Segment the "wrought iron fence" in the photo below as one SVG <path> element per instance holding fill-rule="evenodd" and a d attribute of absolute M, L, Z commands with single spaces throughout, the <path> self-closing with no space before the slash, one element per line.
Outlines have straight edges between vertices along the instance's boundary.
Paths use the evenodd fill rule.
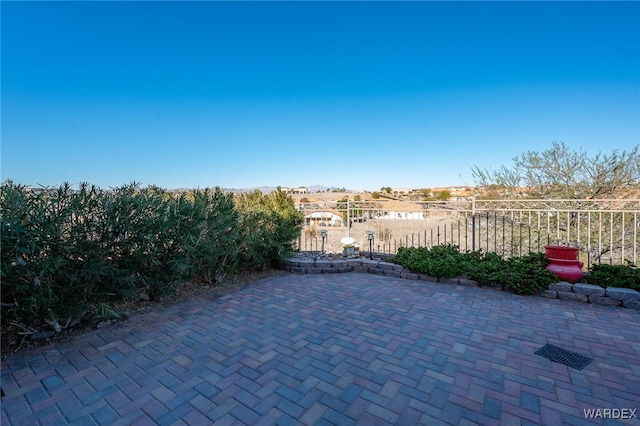
<path fill-rule="evenodd" d="M 457 245 L 464 251 L 494 252 L 506 257 L 525 255 L 530 252 L 544 252 L 545 245 L 567 245 L 580 247 L 580 259 L 588 266 L 594 263 L 631 264 L 637 265 L 640 252 L 640 200 L 619 200 L 478 200 L 447 202 L 383 201 L 356 202 L 352 201 L 317 204 L 300 204 L 299 209 L 305 213 L 305 225 L 298 241 L 298 249 L 302 251 L 342 252 L 341 239 L 348 236 L 353 238 L 360 251 L 393 254 L 401 247 L 430 247 L 443 244 Z M 373 240 L 367 237 L 373 230 Z"/>

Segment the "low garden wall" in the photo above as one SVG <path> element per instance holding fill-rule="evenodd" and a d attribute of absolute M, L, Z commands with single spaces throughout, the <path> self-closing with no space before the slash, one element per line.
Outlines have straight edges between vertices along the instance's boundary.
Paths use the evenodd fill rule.
<path fill-rule="evenodd" d="M 632 289 L 612 287 L 603 288 L 597 285 L 581 283 L 572 284 L 565 282 L 559 282 L 550 285 L 548 290 L 542 293 L 542 297 L 555 298 L 608 306 L 620 306 L 632 309 L 640 310 L 640 292 Z"/>
<path fill-rule="evenodd" d="M 464 278 L 448 278 L 434 277 L 422 274 L 414 273 L 399 265 L 379 259 L 369 259 L 360 257 L 339 259 L 320 258 L 316 259 L 293 258 L 285 261 L 284 269 L 293 273 L 309 274 L 358 272 L 375 274 L 414 280 L 478 287 L 478 282 Z M 632 289 L 611 287 L 605 289 L 596 285 L 582 283 L 572 284 L 565 282 L 560 282 L 549 285 L 549 289 L 540 294 L 547 298 L 568 300 L 599 305 L 619 307 L 640 310 L 640 292 Z"/>

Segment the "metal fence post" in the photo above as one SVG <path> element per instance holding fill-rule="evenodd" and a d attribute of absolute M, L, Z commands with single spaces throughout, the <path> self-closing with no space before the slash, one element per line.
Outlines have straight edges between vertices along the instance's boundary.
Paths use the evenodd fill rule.
<path fill-rule="evenodd" d="M 475 233 L 476 227 L 476 217 L 475 213 L 472 213 L 472 251 L 475 252 L 476 250 L 476 231 Z"/>
<path fill-rule="evenodd" d="M 475 252 L 476 250 L 476 245 L 475 232 L 476 224 L 475 203 L 475 196 L 473 196 L 472 199 L 471 213 L 472 215 L 472 251 Z"/>
<path fill-rule="evenodd" d="M 351 226 L 350 209 L 350 205 L 351 201 L 349 200 L 348 199 L 346 204 L 347 214 L 347 221 L 348 235 L 350 238 L 351 234 Z"/>

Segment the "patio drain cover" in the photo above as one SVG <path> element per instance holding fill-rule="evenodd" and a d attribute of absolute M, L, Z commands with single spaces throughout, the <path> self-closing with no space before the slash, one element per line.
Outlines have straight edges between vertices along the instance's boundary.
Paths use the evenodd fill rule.
<path fill-rule="evenodd" d="M 535 354 L 540 355 L 551 360 L 568 366 L 578 370 L 584 369 L 593 359 L 583 355 L 573 352 L 564 349 L 550 344 L 547 344 L 536 351 Z"/>

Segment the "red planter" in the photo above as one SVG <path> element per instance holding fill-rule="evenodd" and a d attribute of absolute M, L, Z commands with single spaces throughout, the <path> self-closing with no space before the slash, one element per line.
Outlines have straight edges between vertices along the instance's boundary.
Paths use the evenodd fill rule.
<path fill-rule="evenodd" d="M 546 256 L 550 259 L 554 259 L 577 260 L 578 256 L 579 249 L 575 247 L 559 246 L 545 246 Z"/>
<path fill-rule="evenodd" d="M 560 279 L 571 283 L 575 283 L 581 280 L 583 276 L 582 268 L 584 264 L 578 260 L 579 249 L 574 247 L 556 246 L 545 246 L 546 256 L 549 258 L 550 264 L 545 268 L 555 274 Z"/>

